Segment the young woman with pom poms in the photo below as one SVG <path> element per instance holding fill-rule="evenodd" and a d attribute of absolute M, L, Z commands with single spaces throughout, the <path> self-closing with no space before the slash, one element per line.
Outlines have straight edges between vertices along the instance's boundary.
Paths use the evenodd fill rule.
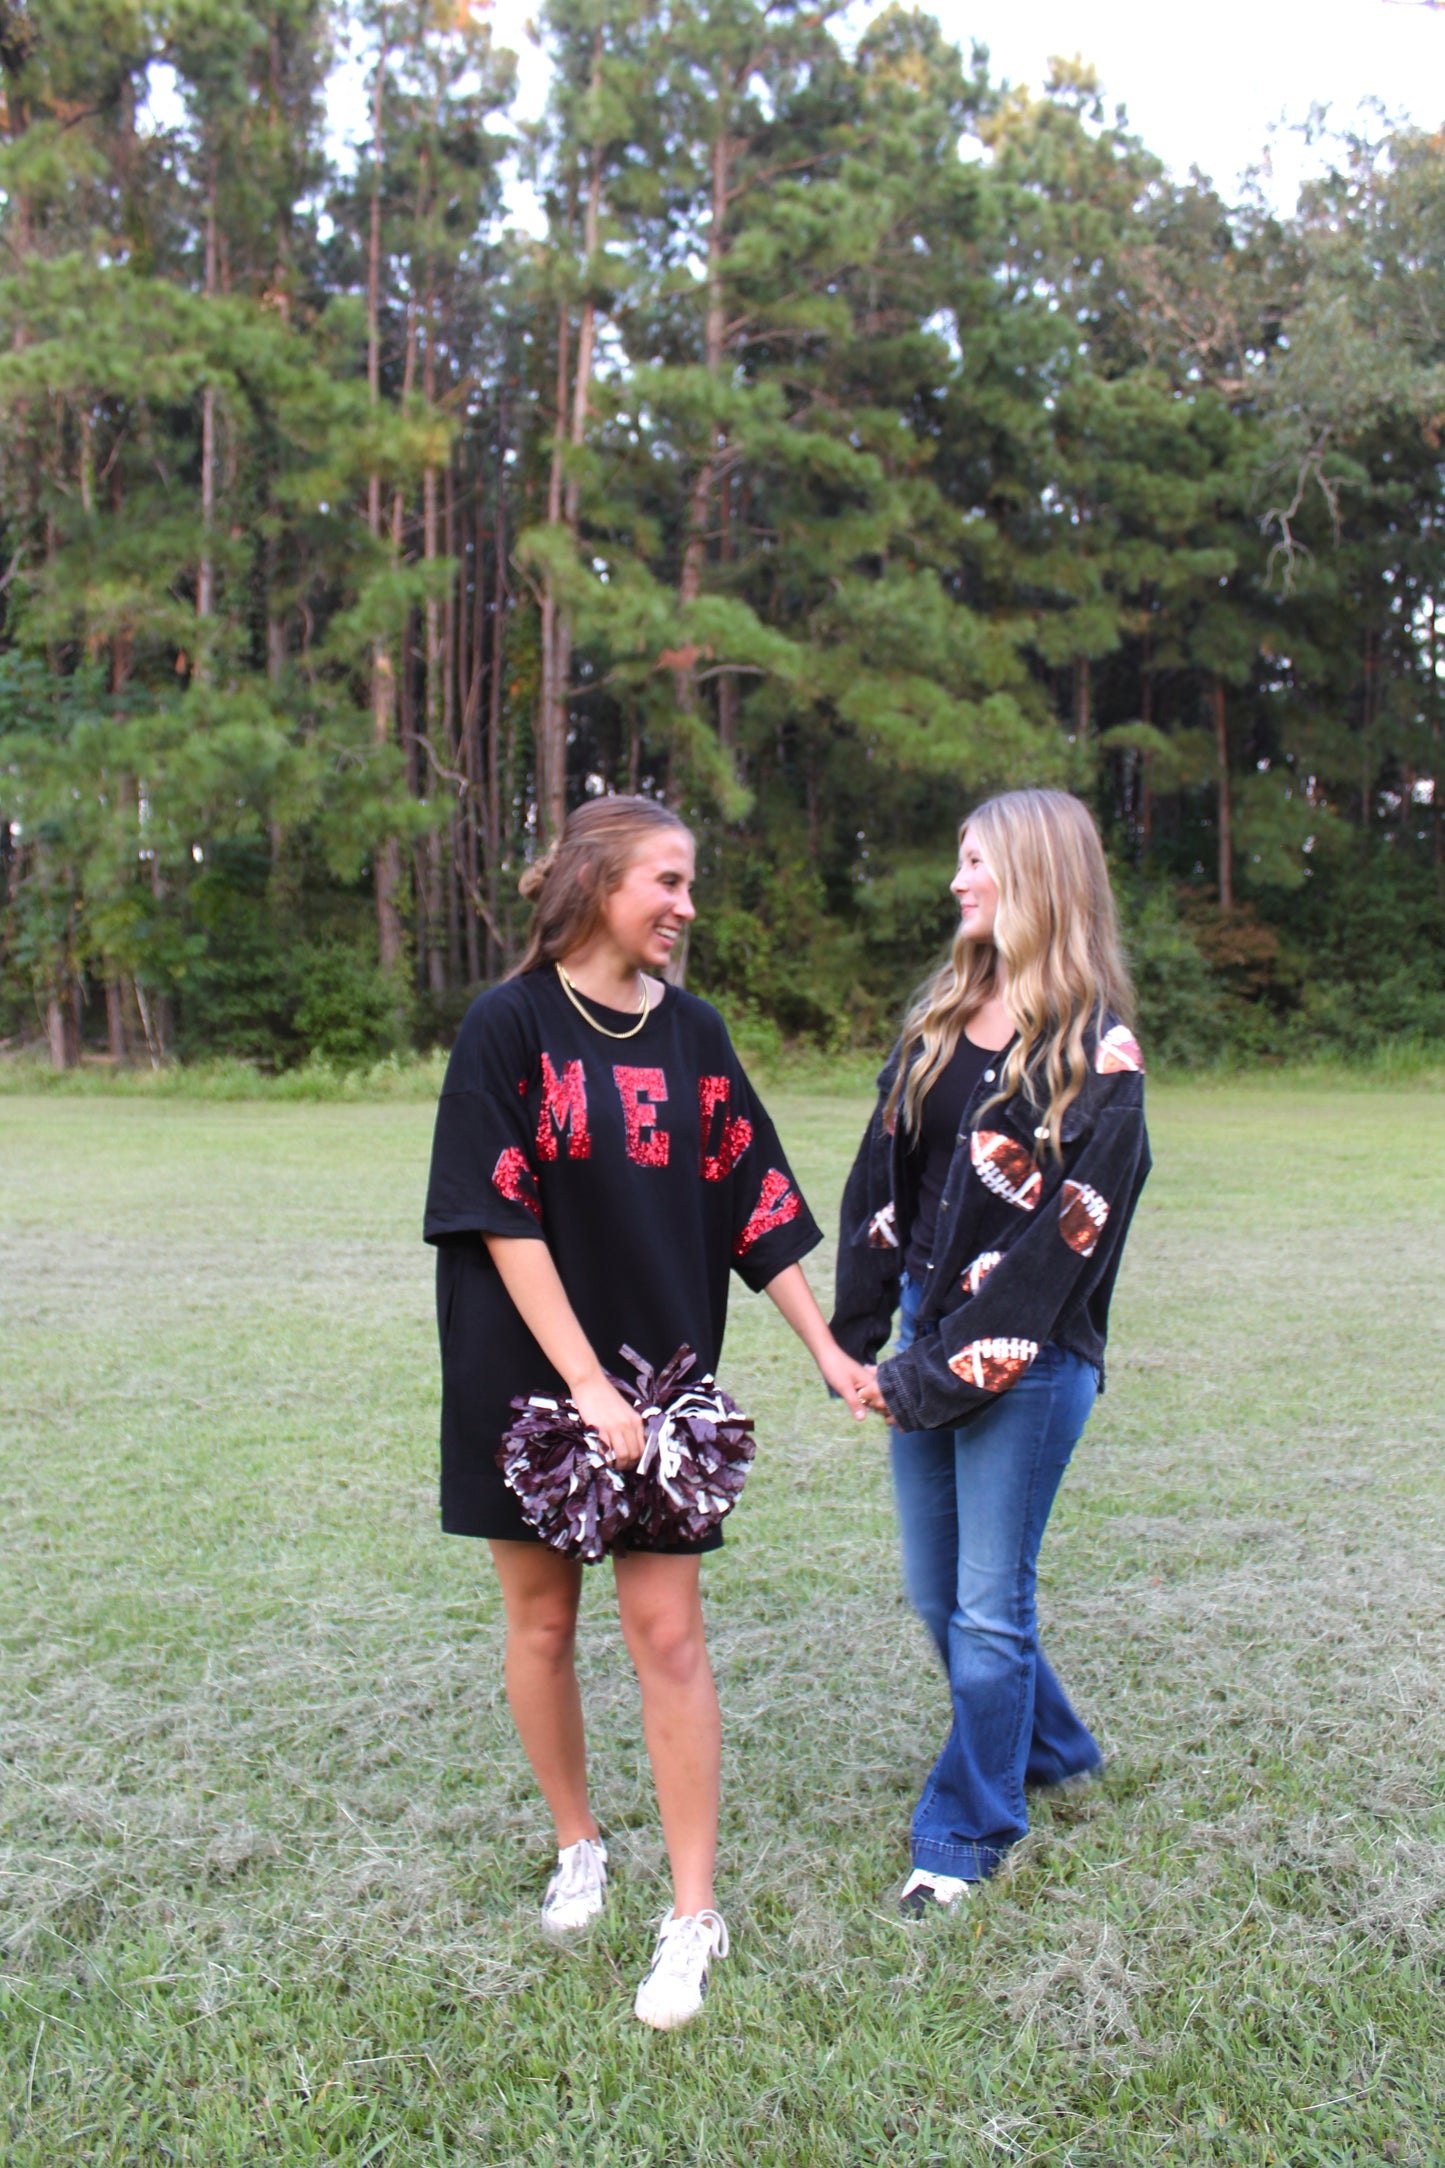
<path fill-rule="evenodd" d="M 1101 1754 L 1040 1649 L 1034 1597 L 1039 1549 L 1055 1494 L 1100 1386 L 1110 1299 L 1129 1222 L 1150 1164 L 1143 1112 L 1143 1061 L 1129 1025 L 1131 997 L 1102 846 L 1086 807 L 1065 792 L 1023 789 L 980 804 L 964 825 L 952 883 L 961 918 L 949 959 L 918 994 L 880 1083 L 880 1098 L 845 1192 L 834 1333 L 859 1360 L 875 1357 L 900 1311 L 895 1353 L 878 1367 L 864 1398 L 888 1418 L 906 1586 L 947 1671 L 953 1722 L 913 1815 L 911 1872 L 900 1901 L 910 1915 L 959 1902 L 1026 1832 L 1025 1787 L 1080 1780 L 1100 1767 Z"/>
<path fill-rule="evenodd" d="M 582 1711 L 573 1657 L 583 1567 L 539 1542 L 504 1484 L 495 1459 L 516 1395 L 566 1395 L 621 1469 L 636 1465 L 645 1442 L 640 1414 L 607 1380 L 629 1347 L 660 1368 L 685 1343 L 710 1373 L 721 1349 L 731 1271 L 769 1296 L 812 1353 L 825 1379 L 861 1417 L 866 1370 L 836 1347 L 800 1268 L 820 1236 L 716 1010 L 663 979 L 693 914 L 694 839 L 678 816 L 649 799 L 615 797 L 589 802 L 571 815 L 559 844 L 523 880 L 536 908 L 530 943 L 516 973 L 473 1003 L 453 1051 L 438 1113 L 425 1231 L 438 1248 L 438 1302 L 443 1364 L 442 1526 L 489 1541 L 506 1609 L 506 1691 L 522 1742 L 555 1824 L 559 1861 L 543 1902 L 543 1927 L 558 1938 L 580 1932 L 604 1907 L 607 1853 L 589 1802 Z M 644 1730 L 673 1878 L 674 1902 L 634 2005 L 639 2019 L 663 2030 L 685 2023 L 701 2007 L 710 1960 L 727 1952 L 726 1930 L 714 1903 L 720 1724 L 699 1596 L 699 1555 L 722 1541 L 718 1530 L 697 1544 L 618 1551 L 614 1566 L 622 1632 L 641 1685 Z"/>

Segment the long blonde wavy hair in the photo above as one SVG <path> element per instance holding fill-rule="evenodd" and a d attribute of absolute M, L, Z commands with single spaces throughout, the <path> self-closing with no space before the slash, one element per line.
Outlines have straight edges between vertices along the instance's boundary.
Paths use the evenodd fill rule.
<path fill-rule="evenodd" d="M 1086 1028 L 1108 1010 L 1132 1024 L 1134 999 L 1102 845 L 1093 820 L 1080 800 L 1058 789 L 1026 789 L 1000 794 L 978 806 L 960 826 L 959 837 L 970 831 L 999 889 L 993 937 L 979 942 L 960 929 L 948 959 L 918 993 L 903 1023 L 899 1067 L 884 1117 L 892 1124 L 901 1108 L 905 1129 L 917 1134 L 923 1099 L 951 1060 L 969 1018 L 1000 988 L 1017 1033 L 990 1106 L 1024 1087 L 1043 1119 L 1049 1149 L 1058 1157 L 1063 1117 L 1083 1087 L 1090 1066 L 1084 1045 Z"/>

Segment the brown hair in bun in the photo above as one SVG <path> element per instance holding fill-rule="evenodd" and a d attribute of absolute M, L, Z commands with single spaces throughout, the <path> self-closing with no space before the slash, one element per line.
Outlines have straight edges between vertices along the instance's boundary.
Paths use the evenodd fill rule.
<path fill-rule="evenodd" d="M 587 801 L 568 817 L 562 836 L 541 857 L 526 866 L 519 880 L 519 892 L 534 904 L 534 918 L 526 951 L 511 976 L 523 975 L 551 965 L 585 942 L 596 929 L 606 897 L 620 884 L 639 848 L 663 829 L 692 834 L 680 817 L 658 801 L 637 796 L 618 795 Z"/>

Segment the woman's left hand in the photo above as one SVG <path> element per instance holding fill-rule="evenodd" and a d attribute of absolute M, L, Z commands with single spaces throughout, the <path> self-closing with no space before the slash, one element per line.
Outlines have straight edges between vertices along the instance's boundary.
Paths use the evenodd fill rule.
<path fill-rule="evenodd" d="M 866 1389 L 873 1375 L 873 1367 L 856 1361 L 830 1340 L 829 1344 L 818 1351 L 815 1358 L 825 1383 L 845 1400 L 851 1411 L 860 1421 L 866 1418 Z"/>
<path fill-rule="evenodd" d="M 894 1420 L 878 1385 L 876 1366 L 866 1366 L 866 1380 L 859 1395 L 865 1406 L 881 1414 L 890 1425 L 894 1425 Z"/>

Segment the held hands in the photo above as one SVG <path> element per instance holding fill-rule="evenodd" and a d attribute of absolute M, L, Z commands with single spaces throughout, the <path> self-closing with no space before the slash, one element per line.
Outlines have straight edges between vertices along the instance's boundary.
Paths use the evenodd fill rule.
<path fill-rule="evenodd" d="M 825 1382 L 844 1399 L 857 1419 L 863 1421 L 870 1406 L 886 1414 L 886 1408 L 877 1390 L 875 1366 L 855 1361 L 832 1341 L 816 1357 Z"/>
<path fill-rule="evenodd" d="M 815 1356 L 820 1371 L 827 1385 L 843 1398 L 857 1419 L 863 1420 L 867 1414 L 862 1392 L 869 1378 L 869 1368 L 849 1356 L 830 1338 L 825 1346 L 818 1349 Z"/>
<path fill-rule="evenodd" d="M 892 1428 L 897 1426 L 878 1386 L 876 1365 L 866 1366 L 866 1379 L 860 1396 L 865 1407 L 881 1414 Z"/>
<path fill-rule="evenodd" d="M 870 1405 L 886 1413 L 876 1390 L 874 1366 L 853 1360 L 838 1344 L 825 1321 L 803 1273 L 800 1263 L 788 1266 L 767 1285 L 766 1293 L 811 1353 L 827 1385 L 845 1401 L 857 1419 L 863 1420 Z"/>
<path fill-rule="evenodd" d="M 645 1433 L 641 1415 L 618 1392 L 599 1369 L 569 1383 L 571 1397 L 585 1424 L 601 1438 L 616 1466 L 625 1469 L 636 1465 L 644 1449 Z"/>

